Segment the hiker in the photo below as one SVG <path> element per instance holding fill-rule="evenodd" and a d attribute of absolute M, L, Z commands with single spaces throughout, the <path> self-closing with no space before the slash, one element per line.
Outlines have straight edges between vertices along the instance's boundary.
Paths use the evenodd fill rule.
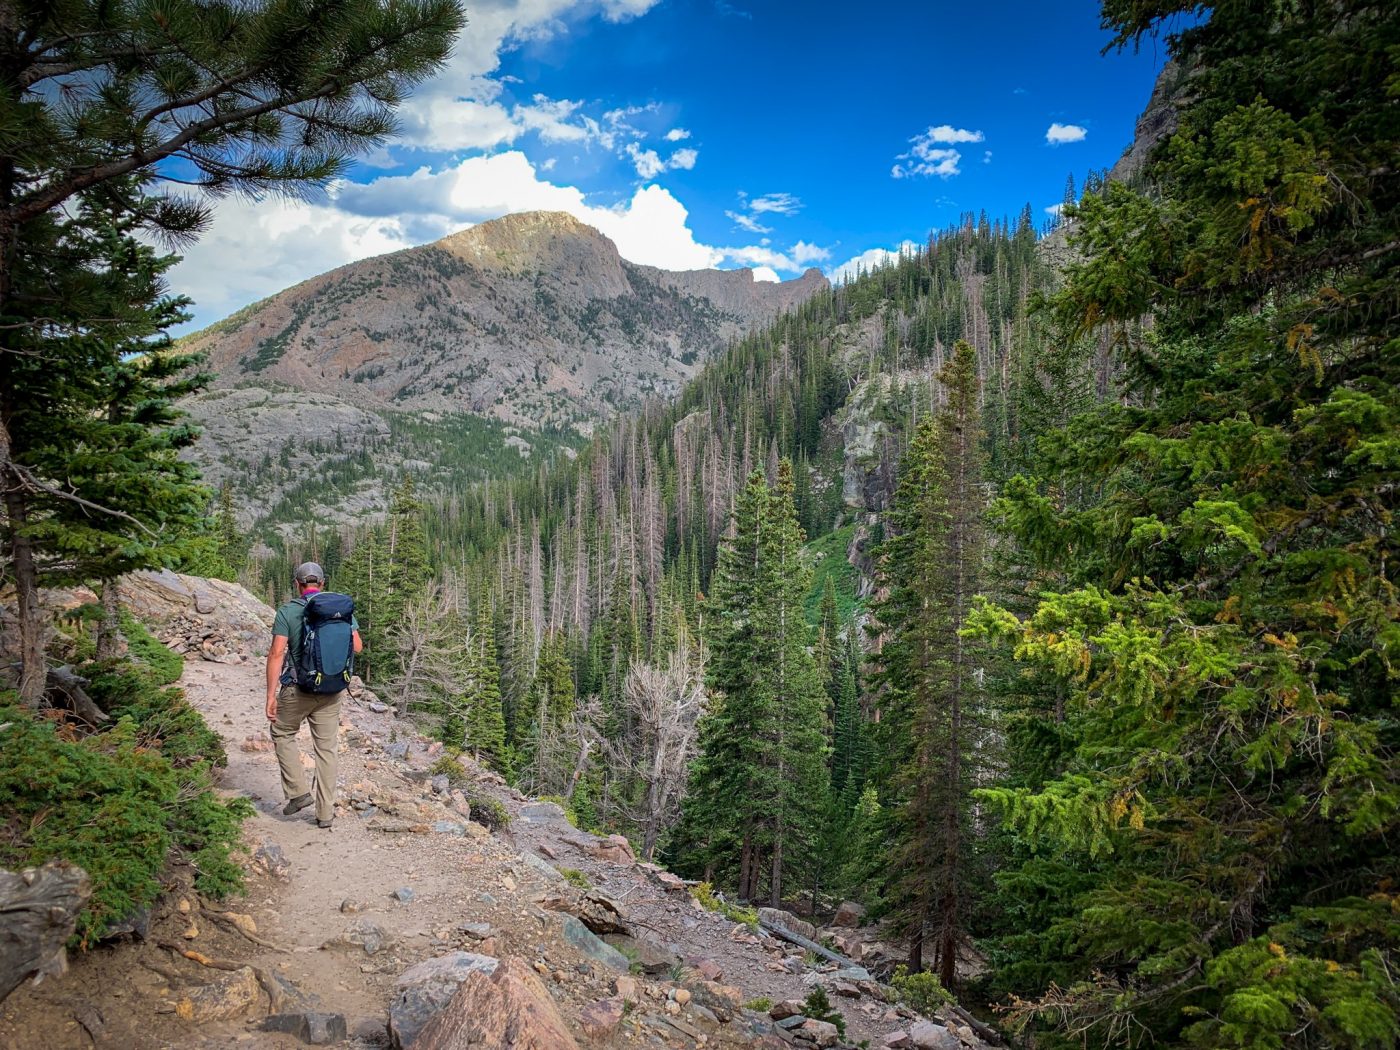
<path fill-rule="evenodd" d="M 314 793 L 316 824 L 323 829 L 332 827 L 337 779 L 340 701 L 347 696 L 354 655 L 363 649 L 352 598 L 324 590 L 325 574 L 317 562 L 299 564 L 293 573 L 300 596 L 282 605 L 276 614 L 266 668 L 266 712 L 287 802 L 282 813 L 292 815 L 311 804 L 314 796 L 307 788 L 296 737 L 303 722 L 309 722 L 315 760 Z"/>

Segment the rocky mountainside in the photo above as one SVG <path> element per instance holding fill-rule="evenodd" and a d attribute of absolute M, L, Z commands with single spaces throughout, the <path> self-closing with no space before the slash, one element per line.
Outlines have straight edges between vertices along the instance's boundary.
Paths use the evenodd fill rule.
<path fill-rule="evenodd" d="M 436 243 L 347 265 L 261 301 L 185 340 L 186 348 L 206 353 L 214 388 L 185 402 L 204 437 L 191 453 L 212 485 L 233 487 L 246 522 L 299 522 L 299 507 L 311 503 L 331 509 L 320 517 L 343 521 L 380 508 L 384 481 L 409 468 L 425 475 L 426 487 L 447 487 L 508 471 L 524 459 L 548 455 L 649 395 L 670 396 L 720 347 L 829 286 L 817 269 L 783 284 L 756 281 L 750 270 L 670 272 L 626 262 L 608 238 L 563 212 L 515 214 L 462 231 Z"/>
<path fill-rule="evenodd" d="M 828 286 L 817 269 L 786 283 L 757 282 L 750 270 L 669 272 L 624 261 L 608 238 L 563 212 L 535 212 L 512 215 L 456 233 L 436 243 L 346 265 L 260 302 L 189 338 L 188 347 L 206 353 L 218 387 L 284 385 L 365 405 L 445 412 L 468 411 L 533 428 L 548 424 L 589 423 L 636 404 L 647 393 L 670 394 L 718 347 Z"/>

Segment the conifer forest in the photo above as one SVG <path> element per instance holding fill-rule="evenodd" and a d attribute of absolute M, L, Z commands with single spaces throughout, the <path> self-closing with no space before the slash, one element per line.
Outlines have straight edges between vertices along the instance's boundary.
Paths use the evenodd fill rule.
<path fill-rule="evenodd" d="M 178 451 L 198 439 L 177 401 L 206 382 L 199 361 L 165 334 L 187 305 L 163 292 L 170 247 L 200 232 L 198 205 L 158 194 L 138 162 L 177 135 L 156 118 L 132 132 L 120 115 L 139 98 L 113 95 L 87 115 L 7 113 L 21 160 L 0 171 L 0 477 L 5 478 L 4 587 L 17 595 L 15 688 L 0 697 L 0 724 L 41 706 L 47 660 L 32 608 L 41 587 L 102 582 L 157 566 L 234 580 L 272 601 L 299 562 L 315 559 L 356 603 L 366 649 L 358 673 L 402 718 L 499 773 L 524 795 L 558 801 L 582 829 L 626 835 L 638 853 L 739 906 L 826 909 L 855 900 L 901 939 L 901 980 L 957 1000 L 1019 1047 L 1215 1047 L 1364 1050 L 1400 1045 L 1400 569 L 1391 554 L 1400 454 L 1400 11 L 1365 0 L 1257 3 L 1102 0 L 1102 19 L 1120 49 L 1166 40 L 1178 75 L 1171 128 L 1129 174 L 1092 174 L 1047 231 L 1033 216 L 970 212 L 898 257 L 830 287 L 720 350 L 674 398 L 651 397 L 567 450 L 434 488 L 406 469 L 384 480 L 387 511 L 356 522 L 250 536 Z M 445 0 L 355 7 L 380 13 L 382 37 L 345 27 L 335 54 L 259 87 L 263 103 L 219 97 L 200 145 L 170 147 L 215 192 L 334 173 L 339 150 L 376 135 L 400 88 L 431 75 L 461 15 Z M 259 121 L 297 123 L 305 147 L 275 155 Z M 204 73 L 165 69 L 168 90 L 197 93 Z M 221 31 L 173 4 L 211 54 Z M 252 55 L 224 55 L 209 76 L 231 82 Z M 113 605 L 90 612 L 99 650 L 117 616 Z M 48 156 L 53 120 L 83 156 Z"/>

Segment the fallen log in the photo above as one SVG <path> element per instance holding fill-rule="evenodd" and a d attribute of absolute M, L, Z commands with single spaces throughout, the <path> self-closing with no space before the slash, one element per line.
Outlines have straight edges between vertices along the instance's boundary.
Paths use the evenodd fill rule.
<path fill-rule="evenodd" d="M 759 920 L 760 927 L 782 940 L 803 948 L 840 965 L 844 968 L 863 968 L 860 963 L 832 951 L 815 941 L 794 932 L 779 924 Z"/>
<path fill-rule="evenodd" d="M 62 973 L 66 967 L 65 943 L 74 931 L 77 917 L 92 893 L 91 881 L 83 869 L 64 861 L 52 861 L 39 868 L 26 869 L 20 872 L 0 871 L 0 1000 L 4 999 L 28 977 Z"/>
<path fill-rule="evenodd" d="M 971 1029 L 981 1040 L 993 1046 L 998 1047 L 1004 1046 L 1005 1042 L 1001 1034 L 993 1028 L 976 1018 L 958 1004 L 952 1004 L 947 1010 L 957 1021 Z"/>
<path fill-rule="evenodd" d="M 77 673 L 68 664 L 48 669 L 45 688 L 45 699 L 49 706 L 66 709 L 78 718 L 93 726 L 109 723 L 111 718 L 88 696 L 85 687 L 89 684 L 88 680 Z"/>

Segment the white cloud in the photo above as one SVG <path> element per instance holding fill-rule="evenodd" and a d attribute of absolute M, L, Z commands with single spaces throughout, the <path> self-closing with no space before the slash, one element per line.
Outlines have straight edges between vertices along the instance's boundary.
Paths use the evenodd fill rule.
<path fill-rule="evenodd" d="M 666 170 L 666 165 L 655 150 L 641 148 L 636 142 L 626 144 L 626 153 L 632 160 L 638 176 L 645 180 L 651 179 Z"/>
<path fill-rule="evenodd" d="M 756 246 L 739 247 L 723 249 L 724 256 L 730 260 L 752 266 L 760 266 L 791 271 L 797 269 L 789 256 L 771 248 Z"/>
<path fill-rule="evenodd" d="M 830 250 L 799 240 L 790 251 L 791 258 L 796 267 L 803 267 L 815 262 L 823 261 L 830 258 Z"/>
<path fill-rule="evenodd" d="M 683 128 L 673 128 L 666 133 L 665 139 L 670 142 L 676 142 L 683 141 L 691 137 L 691 132 Z"/>
<path fill-rule="evenodd" d="M 920 176 L 936 175 L 946 178 L 962 173 L 959 165 L 962 156 L 959 150 L 951 148 L 926 148 L 919 151 L 915 160 L 911 154 L 901 155 L 901 159 L 912 160 L 910 163 L 895 163 L 891 169 L 891 176 L 896 179 Z"/>
<path fill-rule="evenodd" d="M 649 180 L 669 170 L 693 170 L 698 158 L 698 152 L 690 147 L 677 150 L 664 161 L 654 149 L 644 149 L 635 142 L 628 142 L 625 148 L 626 154 L 632 161 L 639 177 L 645 180 Z"/>
<path fill-rule="evenodd" d="M 753 277 L 755 281 L 771 282 L 776 283 L 781 281 L 781 277 L 772 269 L 766 266 L 758 266 L 753 269 Z"/>
<path fill-rule="evenodd" d="M 1065 206 L 1062 202 L 1049 206 L 1043 209 L 1046 214 L 1054 218 L 1060 217 Z"/>
<path fill-rule="evenodd" d="M 950 147 L 954 144 L 980 142 L 984 140 L 983 132 L 957 128 L 946 124 L 932 127 L 910 139 L 911 147 L 909 151 L 898 156 L 891 169 L 891 177 L 898 179 L 912 177 L 936 175 L 944 179 L 960 174 L 961 151 Z"/>
<path fill-rule="evenodd" d="M 728 210 L 724 214 L 735 223 L 735 225 L 749 232 L 757 234 L 768 234 L 773 232 L 771 227 L 763 225 L 750 215 L 745 213 Z"/>
<path fill-rule="evenodd" d="M 1045 137 L 1047 144 L 1056 145 L 1083 141 L 1087 135 L 1087 129 L 1081 126 L 1070 124 L 1062 124 L 1055 122 L 1050 125 Z"/>
<path fill-rule="evenodd" d="M 784 215 L 793 215 L 802 208 L 802 201 L 788 192 L 766 194 L 748 201 L 748 209 L 754 213 L 772 213 Z"/>
<path fill-rule="evenodd" d="M 525 41 L 550 39 L 568 32 L 570 23 L 599 14 L 608 21 L 621 21 L 645 14 L 658 0 L 480 0 L 472 5 L 470 22 L 457 39 L 445 68 L 428 82 L 418 87 L 399 111 L 403 131 L 401 140 L 404 145 L 443 152 L 511 145 L 522 132 L 518 111 L 509 109 L 500 101 L 501 85 L 496 78 L 501 51 Z"/>
<path fill-rule="evenodd" d="M 918 246 L 912 241 L 906 240 L 895 250 L 880 248 L 869 249 L 828 270 L 826 275 L 833 283 L 838 284 L 845 280 L 852 280 L 862 271 L 868 272 L 889 262 L 896 260 L 902 255 L 912 254 L 918 250 Z"/>
<path fill-rule="evenodd" d="M 910 141 L 923 140 L 930 143 L 956 144 L 965 143 L 975 143 L 984 141 L 984 134 L 981 130 L 974 131 L 956 128 L 946 124 L 935 127 L 931 126 L 921 135 Z"/>
<path fill-rule="evenodd" d="M 985 149 L 982 161 L 985 164 L 989 164 L 993 157 L 993 151 Z"/>
<path fill-rule="evenodd" d="M 536 131 L 544 142 L 584 142 L 593 134 L 587 124 L 569 122 L 582 105 L 582 102 L 567 100 L 552 100 L 541 94 L 535 94 L 531 106 L 516 106 L 511 114 L 520 131 Z"/>
<path fill-rule="evenodd" d="M 758 234 L 770 234 L 774 229 L 758 220 L 759 215 L 793 216 L 802 208 L 802 200 L 787 192 L 765 194 L 751 199 L 746 192 L 741 191 L 738 195 L 740 199 L 742 211 L 729 210 L 724 213 L 736 226 L 748 232 Z"/>

